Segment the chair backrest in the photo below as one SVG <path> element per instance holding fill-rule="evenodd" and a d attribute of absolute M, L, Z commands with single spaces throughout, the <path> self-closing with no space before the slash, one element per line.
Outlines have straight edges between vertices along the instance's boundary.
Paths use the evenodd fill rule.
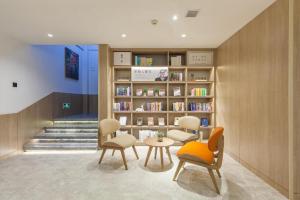
<path fill-rule="evenodd" d="M 209 136 L 208 144 L 208 148 L 213 152 L 218 152 L 215 155 L 216 160 L 215 165 L 218 170 L 221 167 L 223 159 L 224 145 L 224 138 L 223 131 L 224 133 L 224 128 L 220 127 L 216 127 L 213 131 L 210 137 Z"/>
<path fill-rule="evenodd" d="M 196 117 L 192 116 L 183 116 L 185 117 L 181 117 L 178 122 L 180 127 L 183 128 L 185 128 L 191 130 L 199 130 L 200 124 L 200 119 Z"/>
<path fill-rule="evenodd" d="M 120 129 L 121 126 L 120 125 L 119 121 L 115 119 L 104 119 L 100 121 L 100 132 L 102 136 L 103 137 L 104 137 L 113 133 Z"/>

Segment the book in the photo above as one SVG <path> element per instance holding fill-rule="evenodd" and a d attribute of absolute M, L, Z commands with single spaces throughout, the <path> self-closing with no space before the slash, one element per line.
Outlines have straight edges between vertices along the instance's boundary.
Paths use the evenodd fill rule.
<path fill-rule="evenodd" d="M 131 89 L 132 88 L 128 87 L 120 86 L 122 87 L 117 87 L 116 90 L 116 95 L 119 96 L 130 96 L 131 94 Z"/>
<path fill-rule="evenodd" d="M 158 118 L 158 125 L 160 126 L 164 126 L 165 125 L 165 121 L 164 118 Z"/>
<path fill-rule="evenodd" d="M 125 126 L 127 122 L 127 117 L 125 116 L 120 116 L 119 121 L 121 126 Z"/>
<path fill-rule="evenodd" d="M 173 90 L 173 96 L 181 96 L 181 91 L 180 87 L 174 87 Z"/>
<path fill-rule="evenodd" d="M 113 103 L 113 110 L 116 111 L 128 111 L 132 110 L 132 103 L 130 102 L 116 102 L 118 103 Z"/>
<path fill-rule="evenodd" d="M 175 102 L 171 105 L 173 105 L 173 111 L 179 112 L 180 111 L 184 111 L 184 102 Z"/>
<path fill-rule="evenodd" d="M 137 120 L 137 124 L 138 126 L 142 126 L 143 124 L 143 118 L 142 117 L 138 117 Z"/>
<path fill-rule="evenodd" d="M 165 96 L 165 89 L 159 89 L 159 96 Z"/>
<path fill-rule="evenodd" d="M 152 117 L 148 117 L 148 126 L 153 126 L 154 124 L 154 118 Z"/>
<path fill-rule="evenodd" d="M 147 92 L 147 95 L 150 96 L 154 96 L 154 92 L 153 88 L 149 88 Z"/>
<path fill-rule="evenodd" d="M 208 127 L 209 126 L 209 122 L 208 118 L 201 118 L 200 121 L 200 125 L 204 127 Z"/>

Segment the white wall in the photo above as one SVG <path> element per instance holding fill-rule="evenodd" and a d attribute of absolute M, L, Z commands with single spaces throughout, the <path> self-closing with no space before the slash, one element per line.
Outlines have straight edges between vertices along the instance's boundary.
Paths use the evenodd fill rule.
<path fill-rule="evenodd" d="M 60 92 L 80 94 L 87 94 L 89 90 L 89 85 L 87 84 L 89 72 L 87 66 L 88 59 L 87 46 L 81 46 L 83 50 L 73 45 L 68 47 L 80 55 L 80 70 L 79 81 L 65 78 L 64 69 L 64 46 L 60 45 L 36 45 L 32 46 L 2 35 L 0 35 L 0 114 L 16 113 L 27 107 L 42 98 L 53 92 Z M 12 88 L 12 82 L 18 82 L 18 88 Z"/>

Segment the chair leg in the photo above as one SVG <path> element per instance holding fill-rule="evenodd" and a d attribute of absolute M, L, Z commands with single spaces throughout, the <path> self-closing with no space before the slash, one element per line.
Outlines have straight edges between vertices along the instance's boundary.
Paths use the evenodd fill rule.
<path fill-rule="evenodd" d="M 213 172 L 212 169 L 208 169 L 209 173 L 215 188 L 217 193 L 220 194 L 220 193 L 216 180 Z"/>
<path fill-rule="evenodd" d="M 126 159 L 125 156 L 124 149 L 120 149 L 123 161 L 124 162 L 125 170 L 128 170 L 127 165 Z"/>
<path fill-rule="evenodd" d="M 221 174 L 219 170 L 220 169 L 216 169 L 216 171 L 218 175 L 219 178 L 221 178 Z"/>
<path fill-rule="evenodd" d="M 175 173 L 173 179 L 173 181 L 175 181 L 179 172 L 181 168 L 185 162 L 180 160 L 179 164 L 178 165 Z"/>
<path fill-rule="evenodd" d="M 101 164 L 103 158 L 106 151 L 106 148 L 103 148 L 103 150 L 99 161 L 98 164 Z"/>
<path fill-rule="evenodd" d="M 115 149 L 113 149 L 112 153 L 112 157 L 113 155 L 114 157 Z"/>
<path fill-rule="evenodd" d="M 133 145 L 132 147 L 137 158 L 138 160 L 139 158 L 139 157 L 136 150 L 135 146 Z"/>

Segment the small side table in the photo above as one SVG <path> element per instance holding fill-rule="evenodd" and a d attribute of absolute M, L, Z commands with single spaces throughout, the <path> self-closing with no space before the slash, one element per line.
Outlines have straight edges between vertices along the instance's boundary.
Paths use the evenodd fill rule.
<path fill-rule="evenodd" d="M 157 139 L 157 137 L 152 137 L 144 140 L 144 143 L 149 146 L 149 148 L 145 162 L 144 166 L 146 167 L 148 163 L 149 158 L 153 148 L 154 146 L 156 150 L 158 147 L 160 150 L 161 163 L 161 167 L 162 169 L 164 168 L 163 155 L 163 148 L 165 148 L 171 164 L 172 163 L 173 163 L 169 149 L 170 146 L 174 144 L 174 142 L 173 140 L 169 138 L 163 137 L 163 141 L 162 142 L 158 142 Z"/>

